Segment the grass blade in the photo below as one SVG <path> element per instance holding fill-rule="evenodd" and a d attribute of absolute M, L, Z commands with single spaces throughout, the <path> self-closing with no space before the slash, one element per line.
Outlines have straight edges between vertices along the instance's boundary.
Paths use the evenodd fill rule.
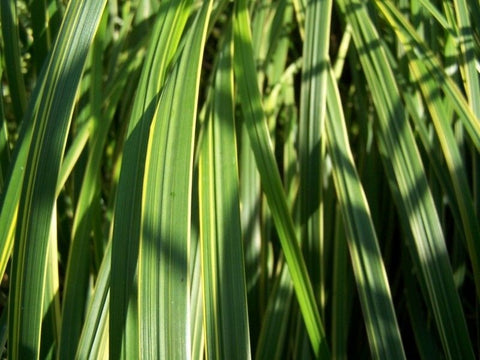
<path fill-rule="evenodd" d="M 90 92 L 90 113 L 92 125 L 90 141 L 90 147 L 76 206 L 72 229 L 72 236 L 64 284 L 63 298 L 62 331 L 58 353 L 58 358 L 73 358 L 76 352 L 85 314 L 82 310 L 86 308 L 85 300 L 88 289 L 90 261 L 89 243 L 93 216 L 95 195 L 100 192 L 98 179 L 97 175 L 100 171 L 104 147 L 110 126 L 110 119 L 103 119 L 101 115 L 102 96 L 101 55 L 103 51 L 102 41 L 105 35 L 105 27 L 108 13 L 105 11 L 92 48 L 89 84 Z"/>
<path fill-rule="evenodd" d="M 299 195 L 300 211 L 300 223 L 302 227 L 302 246 L 306 255 L 306 260 L 313 286 L 318 298 L 324 293 L 325 281 L 325 269 L 323 265 L 318 272 L 318 264 L 325 264 L 324 258 L 325 254 L 324 221 L 324 204 L 322 190 L 323 185 L 320 181 L 325 149 L 324 127 L 326 110 L 326 81 L 329 45 L 332 0 L 322 1 L 317 0 L 307 2 L 306 15 L 305 42 L 303 50 L 303 58 L 302 79 L 299 116 L 299 155 L 300 177 Z M 321 301 L 322 308 L 325 302 Z"/>
<path fill-rule="evenodd" d="M 248 15 L 245 1 L 238 1 L 234 17 L 235 75 L 238 85 L 239 98 L 241 103 L 252 148 L 254 152 L 264 191 L 268 201 L 281 242 L 300 306 L 315 355 L 321 358 L 329 358 L 329 352 L 324 333 L 323 327 L 305 264 L 298 245 L 292 219 L 289 214 L 285 196 L 280 178 L 272 152 L 268 131 L 260 100 L 260 96 L 256 79 Z"/>
<path fill-rule="evenodd" d="M 177 50 L 179 41 L 190 12 L 189 2 L 173 1 L 164 3 L 160 9 L 157 21 L 152 31 L 151 40 L 144 64 L 135 99 L 131 113 L 125 145 L 123 149 L 122 165 L 117 192 L 117 196 L 114 213 L 114 220 L 112 246 L 112 271 L 110 312 L 119 315 L 110 317 L 110 357 L 115 358 L 129 359 L 138 357 L 138 351 L 139 337 L 138 333 L 136 296 L 132 296 L 136 291 L 135 284 L 137 273 L 138 247 L 140 234 L 141 202 L 143 187 L 144 166 L 149 130 L 160 89 L 164 85 L 166 72 Z"/>
<path fill-rule="evenodd" d="M 392 193 L 396 199 L 398 209 L 402 214 L 406 228 L 405 232 L 413 238 L 411 253 L 419 267 L 420 273 L 428 291 L 428 300 L 435 317 L 437 325 L 447 356 L 469 359 L 473 357 L 473 353 L 467 330 L 464 316 L 454 284 L 452 271 L 441 226 L 417 147 L 401 101 L 399 91 L 378 34 L 364 5 L 355 0 L 341 3 L 354 30 L 353 36 L 370 89 L 378 116 L 378 140 L 384 160 L 384 165 L 390 178 Z"/>
<path fill-rule="evenodd" d="M 207 121 L 205 137 L 199 163 L 199 183 L 201 232 L 203 288 L 205 309 L 206 343 L 206 358 L 211 359 L 225 358 L 232 359 L 251 359 L 250 348 L 244 263 L 241 226 L 240 221 L 240 208 L 234 116 L 233 53 L 232 30 L 230 26 L 222 47 L 215 77 L 211 114 Z"/>
<path fill-rule="evenodd" d="M 441 89 L 435 79 L 434 75 L 425 62 L 417 57 L 412 50 L 411 44 L 418 40 L 413 29 L 392 7 L 388 7 L 391 21 L 401 22 L 403 32 L 398 31 L 399 37 L 408 41 L 403 43 L 408 51 L 409 63 L 413 78 L 418 84 L 423 94 L 435 127 L 449 171 L 460 212 L 466 237 L 467 246 L 472 264 L 477 294 L 480 296 L 480 244 L 475 240 L 480 232 L 480 228 L 471 197 L 467 180 L 465 166 L 455 140 L 453 132 L 444 116 L 444 107 L 440 99 Z M 464 72 L 470 75 L 467 84 L 470 97 L 478 91 L 478 80 L 471 75 L 471 69 Z M 442 68 L 438 66 L 433 70 L 437 74 L 442 72 Z M 476 101 L 472 101 L 472 110 L 476 111 Z M 395 13 L 395 17 L 390 16 Z M 480 123 L 477 119 L 476 123 Z"/>
<path fill-rule="evenodd" d="M 101 357 L 97 356 L 102 350 L 100 349 L 108 349 L 105 343 L 102 343 L 103 334 L 108 326 L 108 314 L 110 295 L 110 278 L 111 256 L 111 242 L 109 242 L 105 251 L 103 260 L 98 275 L 94 291 L 90 301 L 80 337 L 78 341 L 75 358 L 80 359 L 97 359 Z"/>
<path fill-rule="evenodd" d="M 34 126 L 31 146 L 29 150 L 25 171 L 25 177 L 20 204 L 19 221 L 13 259 L 12 283 L 15 285 L 10 296 L 10 303 L 16 305 L 10 307 L 9 326 L 9 358 L 39 358 L 40 337 L 47 252 L 53 208 L 56 199 L 55 195 L 57 179 L 68 132 L 74 100 L 86 57 L 106 1 L 71 1 L 69 5 L 62 26 L 61 34 L 55 44 L 46 73 L 45 83 L 39 93 L 38 111 L 33 121 Z M 31 102 L 37 102 L 34 97 Z"/>
<path fill-rule="evenodd" d="M 201 62 L 208 25 L 208 21 L 212 6 L 212 1 L 204 2 L 190 28 L 179 59 L 171 71 L 155 112 L 151 127 L 146 155 L 139 260 L 138 286 L 139 296 L 140 347 L 141 357 L 165 359 L 174 358 L 182 359 L 190 356 L 190 274 L 189 270 L 190 254 L 190 229 L 194 134 Z"/>
<path fill-rule="evenodd" d="M 446 73 L 438 59 L 419 37 L 411 25 L 407 22 L 399 11 L 390 2 L 385 0 L 379 1 L 374 2 L 395 31 L 398 39 L 410 55 L 416 58 L 420 58 L 424 63 L 429 72 L 429 76 L 433 77 L 442 87 L 448 97 L 452 102 L 475 146 L 478 152 L 480 149 L 480 121 L 458 87 L 450 77 Z"/>
<path fill-rule="evenodd" d="M 391 296 L 390 289 L 376 234 L 370 214 L 370 210 L 357 172 L 354 163 L 348 140 L 344 117 L 340 100 L 340 96 L 333 72 L 329 69 L 327 84 L 328 94 L 327 103 L 328 115 L 326 123 L 329 153 L 332 157 L 333 175 L 335 186 L 343 216 L 353 269 L 362 307 L 373 358 L 384 359 L 406 359 Z"/>
<path fill-rule="evenodd" d="M 289 273 L 288 268 L 283 260 L 281 259 L 278 273 L 269 299 L 263 323 L 258 342 L 257 350 L 255 356 L 256 359 L 281 359 L 285 357 L 284 355 L 288 323 L 293 296 L 293 288 L 291 279 Z M 275 338 L 275 342 L 270 340 Z"/>

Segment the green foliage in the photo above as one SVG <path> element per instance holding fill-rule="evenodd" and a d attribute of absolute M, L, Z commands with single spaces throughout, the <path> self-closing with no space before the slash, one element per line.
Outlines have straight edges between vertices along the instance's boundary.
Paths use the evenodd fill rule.
<path fill-rule="evenodd" d="M 0 268 L 1 282 L 0 349 L 3 358 L 242 359 L 374 358 L 379 359 L 429 358 L 472 359 L 480 350 L 479 308 L 480 290 L 480 23 L 479 1 L 440 0 L 194 0 L 2 0 L 0 6 Z"/>

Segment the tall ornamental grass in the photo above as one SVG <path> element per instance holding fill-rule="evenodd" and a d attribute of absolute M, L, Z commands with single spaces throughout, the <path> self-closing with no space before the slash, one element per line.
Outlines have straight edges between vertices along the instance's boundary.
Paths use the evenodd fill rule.
<path fill-rule="evenodd" d="M 0 347 L 2 358 L 17 359 L 347 359 L 473 359 L 480 349 L 480 2 L 474 0 L 32 0 L 1 0 L 0 87 Z"/>

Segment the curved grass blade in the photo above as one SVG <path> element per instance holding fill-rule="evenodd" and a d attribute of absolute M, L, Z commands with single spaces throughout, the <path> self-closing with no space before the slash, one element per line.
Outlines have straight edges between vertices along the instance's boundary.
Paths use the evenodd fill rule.
<path fill-rule="evenodd" d="M 5 270 L 13 249 L 13 239 L 17 221 L 17 213 L 22 187 L 27 159 L 31 141 L 33 129 L 33 121 L 30 119 L 35 119 L 38 111 L 38 105 L 41 98 L 40 93 L 43 91 L 47 68 L 45 65 L 37 79 L 37 83 L 32 92 L 28 106 L 24 115 L 15 147 L 12 152 L 12 159 L 7 174 L 8 174 L 6 183 L 0 195 L 0 276 L 3 276 Z"/>
<path fill-rule="evenodd" d="M 103 44 L 108 13 L 104 12 L 91 52 L 91 61 L 89 83 L 90 110 L 92 126 L 90 141 L 90 149 L 76 206 L 72 229 L 72 240 L 70 246 L 64 282 L 61 336 L 58 352 L 58 358 L 63 359 L 74 358 L 78 344 L 84 317 L 87 297 L 90 259 L 89 244 L 94 207 L 93 202 L 96 194 L 100 192 L 98 177 L 101 167 L 104 147 L 110 126 L 110 119 L 102 118 L 101 109 L 103 96 L 102 91 L 102 62 Z"/>
<path fill-rule="evenodd" d="M 353 159 L 350 147 L 339 92 L 333 72 L 329 67 L 327 83 L 328 96 L 327 101 L 328 116 L 326 121 L 327 143 L 329 152 L 332 158 L 333 175 L 336 191 L 343 216 L 354 274 L 365 320 L 365 324 L 373 358 L 382 359 L 406 359 L 391 296 L 389 285 L 370 211 Z"/>
<path fill-rule="evenodd" d="M 13 241 L 17 220 L 17 213 L 22 187 L 21 185 L 24 178 L 25 168 L 31 141 L 33 129 L 33 121 L 23 121 L 16 145 L 13 151 L 12 161 L 11 161 L 6 184 L 1 194 L 0 201 L 0 274 L 3 276 L 13 249 Z M 25 119 L 35 118 L 38 108 L 38 104 L 40 100 L 39 94 L 42 92 L 45 75 L 44 71 L 31 96 L 32 101 L 29 104 L 25 115 Z"/>
<path fill-rule="evenodd" d="M 202 56 L 208 28 L 208 22 L 212 7 L 212 1 L 204 1 L 190 28 L 179 59 L 171 71 L 159 101 L 151 126 L 145 164 L 144 188 L 142 202 L 141 235 L 139 249 L 138 280 L 138 292 L 141 357 L 155 359 L 181 359 L 189 357 L 191 353 L 190 322 L 190 240 L 194 134 Z"/>
<path fill-rule="evenodd" d="M 313 292 L 312 286 L 309 280 L 304 260 L 298 245 L 292 219 L 289 214 L 286 200 L 279 174 L 272 151 L 269 135 L 260 99 L 253 56 L 252 45 L 246 1 L 238 1 L 236 5 L 234 18 L 235 68 L 235 75 L 238 85 L 239 97 L 246 123 L 251 145 L 253 150 L 267 200 L 273 216 L 276 227 L 290 272 L 302 313 L 310 339 L 313 350 L 316 356 L 322 358 L 329 358 L 329 352 L 324 333 L 323 327 Z"/>
<path fill-rule="evenodd" d="M 25 177 L 19 209 L 19 223 L 14 250 L 9 312 L 9 358 L 35 358 L 39 357 L 46 260 L 52 213 L 54 207 L 57 179 L 71 118 L 75 96 L 87 54 L 106 1 L 71 1 L 69 5 L 62 26 L 46 71 L 45 81 L 39 93 L 38 111 L 33 120 L 33 135 L 25 170 Z M 33 98 L 31 102 L 36 103 L 37 99 Z"/>

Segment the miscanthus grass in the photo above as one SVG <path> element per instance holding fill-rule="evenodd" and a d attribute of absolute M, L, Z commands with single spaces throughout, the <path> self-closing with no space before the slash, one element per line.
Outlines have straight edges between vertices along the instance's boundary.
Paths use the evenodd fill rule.
<path fill-rule="evenodd" d="M 319 359 L 374 358 L 473 359 L 480 351 L 480 61 L 480 2 L 463 0 L 48 0 L 0 0 L 0 350 L 4 359 L 185 359 Z"/>

